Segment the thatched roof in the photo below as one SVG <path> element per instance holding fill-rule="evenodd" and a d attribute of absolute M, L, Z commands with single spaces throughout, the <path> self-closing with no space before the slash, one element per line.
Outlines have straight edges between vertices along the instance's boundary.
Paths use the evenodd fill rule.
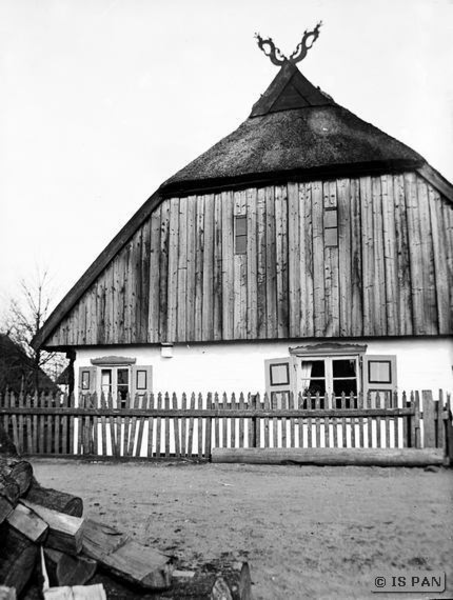
<path fill-rule="evenodd" d="M 332 99 L 310 83 L 293 64 L 286 62 L 261 98 L 255 105 L 249 118 L 235 131 L 220 141 L 173 176 L 162 185 L 161 190 L 174 193 L 207 186 L 258 180 L 291 174 L 309 177 L 331 173 L 385 170 L 419 167 L 425 161 L 419 154 L 337 104 Z"/>

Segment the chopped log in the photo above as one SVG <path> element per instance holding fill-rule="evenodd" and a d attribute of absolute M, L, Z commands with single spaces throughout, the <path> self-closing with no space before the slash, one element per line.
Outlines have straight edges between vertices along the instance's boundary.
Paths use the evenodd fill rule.
<path fill-rule="evenodd" d="M 49 572 L 53 570 L 55 585 L 62 586 L 84 585 L 90 581 L 96 571 L 97 565 L 96 561 L 82 556 L 72 556 L 57 550 L 46 548 L 45 551 L 46 562 Z"/>
<path fill-rule="evenodd" d="M 0 527 L 0 580 L 3 585 L 15 588 L 18 598 L 27 584 L 34 569 L 38 554 L 38 546 L 29 541 L 26 537 L 6 523 L 3 523 Z"/>
<path fill-rule="evenodd" d="M 184 565 L 184 568 L 173 571 L 171 591 L 167 594 L 163 594 L 162 598 L 168 597 L 174 600 L 187 600 L 191 599 L 204 600 L 252 600 L 250 568 L 247 562 L 235 561 L 228 562 L 218 559 L 209 562 L 192 565 Z"/>
<path fill-rule="evenodd" d="M 21 503 L 31 509 L 45 521 L 49 527 L 48 535 L 45 541 L 46 547 L 53 548 L 71 554 L 79 554 L 82 548 L 83 526 L 83 519 L 62 513 L 22 499 Z"/>
<path fill-rule="evenodd" d="M 14 588 L 8 587 L 1 585 L 0 586 L 0 600 L 16 600 L 17 596 L 16 597 L 16 592 Z"/>
<path fill-rule="evenodd" d="M 19 500 L 20 490 L 19 485 L 10 476 L 0 473 L 0 495 L 6 498 L 10 502 L 14 505 L 17 504 L 18 498 Z"/>
<path fill-rule="evenodd" d="M 18 504 L 7 518 L 7 522 L 31 541 L 35 543 L 43 541 L 47 534 L 48 528 L 48 524 L 29 508 L 22 504 Z"/>
<path fill-rule="evenodd" d="M 298 465 L 343 466 L 347 465 L 391 467 L 397 466 L 412 467 L 424 467 L 428 465 L 434 465 L 443 466 L 443 454 L 442 449 L 417 449 L 413 448 L 397 449 L 345 448 L 289 448 L 285 449 L 273 448 L 213 448 L 212 453 L 212 463 L 236 463 Z"/>
<path fill-rule="evenodd" d="M 92 520 L 88 519 L 85 522 L 83 538 L 83 554 L 95 560 L 108 571 L 128 582 L 148 590 L 158 591 L 168 589 L 170 585 L 172 567 L 167 556 L 149 547 L 141 545 L 115 529 Z"/>
<path fill-rule="evenodd" d="M 13 504 L 5 497 L 0 493 L 0 524 L 2 524 L 9 515 L 13 512 L 14 508 Z"/>
<path fill-rule="evenodd" d="M 17 457 L 18 455 L 16 447 L 4 428 L 0 423 L 0 454 L 4 457 L 8 456 L 13 457 Z"/>
<path fill-rule="evenodd" d="M 43 580 L 43 592 L 44 600 L 108 600 L 104 589 L 101 584 L 97 584 L 88 586 L 81 585 L 69 586 L 64 586 L 50 587 L 50 582 L 47 570 L 46 562 L 43 550 L 41 549 L 41 565 Z"/>
<path fill-rule="evenodd" d="M 33 473 L 32 465 L 27 461 L 22 460 L 12 457 L 6 457 L 0 456 L 0 473 L 11 477 L 18 485 L 20 489 L 20 496 L 24 495 L 27 491 L 32 483 Z"/>
<path fill-rule="evenodd" d="M 41 487 L 33 476 L 31 485 L 25 496 L 26 500 L 63 513 L 77 517 L 81 517 L 83 513 L 83 503 L 82 499 L 76 496 L 50 488 Z"/>

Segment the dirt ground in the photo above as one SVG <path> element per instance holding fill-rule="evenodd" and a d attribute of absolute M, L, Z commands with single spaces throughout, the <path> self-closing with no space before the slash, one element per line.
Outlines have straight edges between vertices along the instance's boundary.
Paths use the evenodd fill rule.
<path fill-rule="evenodd" d="M 227 553 L 250 563 L 255 600 L 343 599 L 426 598 L 453 598 L 453 471 L 441 470 L 431 472 L 420 469 L 352 467 L 311 467 L 170 463 L 91 463 L 76 461 L 34 459 L 32 463 L 40 484 L 82 496 L 86 515 L 101 520 L 135 536 L 138 540 L 187 559 L 200 558 L 209 559 Z M 447 573 L 447 590 L 442 594 L 373 594 L 375 576 L 380 575 L 418 573 L 422 571 L 442 571 Z"/>

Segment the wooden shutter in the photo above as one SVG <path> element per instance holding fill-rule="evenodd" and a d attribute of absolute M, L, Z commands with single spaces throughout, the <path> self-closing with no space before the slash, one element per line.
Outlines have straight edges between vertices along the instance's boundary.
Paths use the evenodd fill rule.
<path fill-rule="evenodd" d="M 152 393 L 152 366 L 147 366 L 133 365 L 132 370 L 131 393 L 133 401 L 134 401 L 136 393 L 137 395 L 142 396 L 146 393 Z"/>
<path fill-rule="evenodd" d="M 292 363 L 290 358 L 269 359 L 265 361 L 265 371 L 266 391 L 269 396 L 273 408 L 280 408 L 288 406 L 289 395 L 292 389 L 292 383 L 293 379 L 292 372 Z"/>
<path fill-rule="evenodd" d="M 79 391 L 82 395 L 89 394 L 94 394 L 96 391 L 96 377 L 97 367 L 79 367 Z"/>
<path fill-rule="evenodd" d="M 387 406 L 392 406 L 393 393 L 397 388 L 397 380 L 396 359 L 396 355 L 367 355 L 363 357 L 363 382 L 365 395 L 371 392 L 372 404 L 374 407 L 377 391 L 381 399 L 381 406 L 384 398 Z"/>

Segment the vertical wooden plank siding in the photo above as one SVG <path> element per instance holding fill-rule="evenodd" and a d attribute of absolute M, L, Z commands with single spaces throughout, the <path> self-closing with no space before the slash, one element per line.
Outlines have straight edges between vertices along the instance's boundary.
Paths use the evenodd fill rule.
<path fill-rule="evenodd" d="M 453 205 L 420 177 L 409 172 L 403 174 L 296 183 L 185 197 L 165 199 L 142 224 L 70 311 L 49 339 L 49 346 L 112 345 L 116 344 L 267 339 L 309 337 L 357 337 L 364 336 L 450 335 L 452 326 L 453 295 L 450 283 L 453 276 Z M 240 214 L 247 218 L 247 251 L 243 254 L 234 254 L 234 217 Z M 326 245 L 324 226 L 325 210 L 334 207 L 338 210 L 338 246 Z"/>

